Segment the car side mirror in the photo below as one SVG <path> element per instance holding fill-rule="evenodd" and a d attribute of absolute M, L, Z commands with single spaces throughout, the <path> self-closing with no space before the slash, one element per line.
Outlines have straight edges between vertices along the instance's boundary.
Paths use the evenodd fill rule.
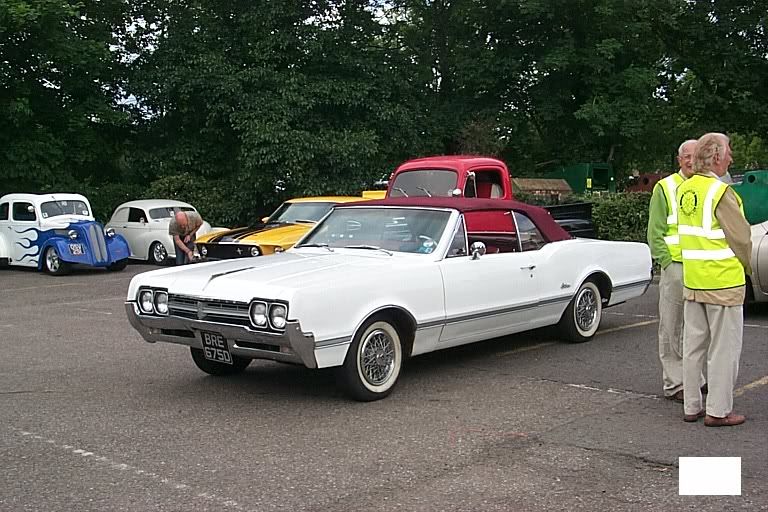
<path fill-rule="evenodd" d="M 486 246 L 482 241 L 477 241 L 472 243 L 470 247 L 471 259 L 475 260 L 482 256 L 486 254 Z"/>
<path fill-rule="evenodd" d="M 27 212 L 30 213 L 34 213 L 35 211 L 34 206 L 32 205 L 28 205 L 27 208 Z"/>
<path fill-rule="evenodd" d="M 460 188 L 456 188 L 451 191 L 451 196 L 454 197 L 461 197 L 462 195 L 462 191 Z"/>
<path fill-rule="evenodd" d="M 140 223 L 144 224 L 146 223 L 146 219 L 143 217 L 141 217 L 139 221 Z"/>
<path fill-rule="evenodd" d="M 262 223 L 267 223 L 267 222 L 269 219 L 269 217 L 263 217 L 261 220 Z"/>

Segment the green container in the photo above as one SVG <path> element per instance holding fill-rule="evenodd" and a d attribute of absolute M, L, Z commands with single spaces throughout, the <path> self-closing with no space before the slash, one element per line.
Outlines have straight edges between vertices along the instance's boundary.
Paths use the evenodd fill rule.
<path fill-rule="evenodd" d="M 580 194 L 586 192 L 601 191 L 616 192 L 616 183 L 614 171 L 611 165 L 607 163 L 578 163 L 567 166 L 559 167 L 547 173 L 547 177 L 565 179 L 570 186 L 574 193 Z"/>
<path fill-rule="evenodd" d="M 757 224 L 768 220 L 768 170 L 753 170 L 745 173 L 741 182 L 732 184 L 732 188 L 738 193 L 742 200 L 746 218 L 751 225 Z"/>

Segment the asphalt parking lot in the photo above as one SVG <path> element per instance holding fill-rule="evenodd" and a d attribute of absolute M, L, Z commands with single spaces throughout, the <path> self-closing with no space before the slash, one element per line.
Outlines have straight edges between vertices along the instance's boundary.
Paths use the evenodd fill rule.
<path fill-rule="evenodd" d="M 185 347 L 146 343 L 129 326 L 122 306 L 130 277 L 153 267 L 133 264 L 120 274 L 88 269 L 58 279 L 26 270 L 0 269 L 0 333 L 0 511 L 124 511 L 147 510 L 178 511 L 302 511 L 703 510 L 768 510 L 768 307 L 748 309 L 735 409 L 749 418 L 741 427 L 711 428 L 682 422 L 682 405 L 659 398 L 661 372 L 656 353 L 657 288 L 654 284 L 643 298 L 606 311 L 598 337 L 586 344 L 574 345 L 558 342 L 551 331 L 542 330 L 417 357 L 409 362 L 393 395 L 373 404 L 351 402 L 336 388 L 332 371 L 316 371 L 270 362 L 254 362 L 244 374 L 231 378 L 213 378 L 196 369 Z M 725 456 L 742 458 L 742 496 L 678 496 L 678 460 L 682 456 Z"/>

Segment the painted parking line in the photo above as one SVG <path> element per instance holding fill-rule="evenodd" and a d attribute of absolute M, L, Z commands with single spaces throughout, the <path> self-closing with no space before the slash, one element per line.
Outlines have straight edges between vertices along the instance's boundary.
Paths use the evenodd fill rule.
<path fill-rule="evenodd" d="M 624 330 L 653 324 L 658 323 L 659 319 L 649 320 L 620 326 L 599 331 L 595 334 L 598 335 L 605 334 Z"/>
<path fill-rule="evenodd" d="M 754 324 L 744 324 L 744 327 L 754 328 L 763 329 L 768 329 L 768 325 Z"/>
<path fill-rule="evenodd" d="M 111 312 L 95 310 L 83 308 L 75 308 L 76 311 L 78 311 L 90 313 L 95 313 L 105 315 L 112 315 L 113 313 Z"/>
<path fill-rule="evenodd" d="M 89 282 L 73 282 L 71 283 L 61 283 L 35 286 L 16 288 L 4 289 L 4 291 L 21 291 L 34 290 L 54 288 L 72 286 L 93 286 L 93 283 Z M 102 279 L 97 282 L 100 284 L 114 282 L 125 282 L 124 277 L 119 279 Z"/>
<path fill-rule="evenodd" d="M 211 492 L 202 491 L 182 482 L 174 481 L 157 473 L 126 464 L 88 450 L 67 444 L 63 444 L 35 433 L 11 427 L 11 430 L 23 438 L 37 442 L 56 450 L 61 450 L 74 457 L 87 459 L 107 470 L 131 473 L 135 476 L 150 480 L 179 492 L 184 493 L 191 497 L 210 502 L 219 509 L 224 508 L 238 510 L 245 510 L 243 506 L 229 497 Z"/>
<path fill-rule="evenodd" d="M 545 342 L 534 345 L 523 347 L 500 353 L 499 357 L 507 356 L 537 349 L 553 345 L 558 342 Z M 621 326 L 600 331 L 597 332 L 596 335 L 604 334 L 642 326 L 657 323 L 658 319 L 645 321 Z"/>
<path fill-rule="evenodd" d="M 498 357 L 501 357 L 533 350 L 556 344 L 556 342 L 546 342 L 530 346 L 522 347 L 508 351 L 500 353 Z"/>
<path fill-rule="evenodd" d="M 745 385 L 739 388 L 734 391 L 734 398 L 742 395 L 748 391 L 762 386 L 768 385 L 768 376 L 766 376 L 753 382 Z"/>
<path fill-rule="evenodd" d="M 29 287 L 15 288 L 6 289 L 3 291 L 8 291 L 12 292 L 21 291 L 42 289 L 62 287 L 71 286 L 79 286 L 83 283 L 61 283 L 57 284 L 34 286 Z"/>
<path fill-rule="evenodd" d="M 658 319 L 658 315 L 653 315 L 637 314 L 617 312 L 608 311 L 603 313 L 607 315 L 624 316 L 640 318 L 649 318 L 653 319 L 654 318 Z"/>

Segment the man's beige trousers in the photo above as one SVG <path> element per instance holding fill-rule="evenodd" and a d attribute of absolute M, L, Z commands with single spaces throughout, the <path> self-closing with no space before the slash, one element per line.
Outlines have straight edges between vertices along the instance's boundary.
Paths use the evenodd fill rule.
<path fill-rule="evenodd" d="M 733 390 L 737 380 L 743 333 L 743 306 L 724 306 L 700 303 L 686 300 L 684 304 L 683 377 L 684 391 L 684 414 L 698 414 L 703 408 L 702 397 L 699 385 L 702 371 L 706 363 L 707 370 L 708 392 L 706 404 L 706 414 L 716 417 L 726 417 L 733 410 Z"/>
<path fill-rule="evenodd" d="M 683 309 L 684 305 L 683 292 L 683 276 L 682 263 L 672 262 L 666 268 L 662 269 L 659 285 L 659 314 L 658 347 L 663 375 L 663 391 L 665 396 L 671 396 L 683 388 Z"/>

